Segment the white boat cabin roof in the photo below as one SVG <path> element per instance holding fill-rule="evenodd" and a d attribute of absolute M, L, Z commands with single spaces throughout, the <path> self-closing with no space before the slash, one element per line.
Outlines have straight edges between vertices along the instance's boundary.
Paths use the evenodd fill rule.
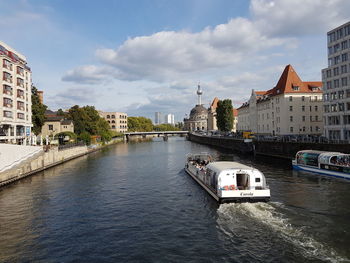
<path fill-rule="evenodd" d="M 240 163 L 236 162 L 221 161 L 219 162 L 212 162 L 207 165 L 207 168 L 214 170 L 219 170 L 221 171 L 231 169 L 247 169 L 251 170 L 255 168 L 250 167 Z"/>

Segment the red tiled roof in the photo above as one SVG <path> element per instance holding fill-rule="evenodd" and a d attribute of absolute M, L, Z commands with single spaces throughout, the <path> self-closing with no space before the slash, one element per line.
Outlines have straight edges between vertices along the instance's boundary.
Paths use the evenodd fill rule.
<path fill-rule="evenodd" d="M 272 89 L 267 91 L 266 94 L 273 96 L 285 93 L 320 93 L 323 91 L 320 89 L 314 90 L 311 88 L 316 87 L 322 88 L 322 82 L 320 81 L 308 82 L 303 82 L 295 71 L 293 67 L 291 65 L 287 65 L 284 70 L 276 86 Z M 299 87 L 299 89 L 297 90 L 293 90 L 293 87 Z"/>
<path fill-rule="evenodd" d="M 216 109 L 217 107 L 217 103 L 218 105 L 219 99 L 216 97 L 215 97 L 211 105 L 212 110 L 213 109 Z"/>
<path fill-rule="evenodd" d="M 235 117 L 239 116 L 238 115 L 238 110 L 236 109 L 232 109 L 233 115 Z"/>

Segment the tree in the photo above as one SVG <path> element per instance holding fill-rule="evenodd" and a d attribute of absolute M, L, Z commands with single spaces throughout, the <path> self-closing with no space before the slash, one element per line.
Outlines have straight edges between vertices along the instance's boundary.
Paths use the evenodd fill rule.
<path fill-rule="evenodd" d="M 175 125 L 167 124 L 161 124 L 159 125 L 155 125 L 154 128 L 155 131 L 179 131 L 180 129 L 174 126 Z"/>
<path fill-rule="evenodd" d="M 33 126 L 32 130 L 36 136 L 37 135 L 40 133 L 41 133 L 41 129 L 44 124 L 45 120 L 45 112 L 47 108 L 47 106 L 41 103 L 38 95 L 38 91 L 36 87 L 34 85 L 31 90 L 32 110 L 32 120 Z"/>
<path fill-rule="evenodd" d="M 101 136 L 101 140 L 104 142 L 111 140 L 112 136 L 108 122 L 101 117 L 93 106 L 89 106 L 79 107 L 77 104 L 69 109 L 67 116 L 68 118 L 73 120 L 75 133 L 79 135 L 79 138 L 87 142 L 91 141 L 86 134 L 90 135 L 97 135 Z"/>
<path fill-rule="evenodd" d="M 219 101 L 217 107 L 216 111 L 217 115 L 217 126 L 220 131 L 227 132 L 232 130 L 233 124 L 233 110 L 232 101 L 228 99 L 224 99 L 226 100 Z"/>
<path fill-rule="evenodd" d="M 153 125 L 151 120 L 147 118 L 143 117 L 128 117 L 128 131 L 132 131 L 145 132 L 153 131 Z"/>

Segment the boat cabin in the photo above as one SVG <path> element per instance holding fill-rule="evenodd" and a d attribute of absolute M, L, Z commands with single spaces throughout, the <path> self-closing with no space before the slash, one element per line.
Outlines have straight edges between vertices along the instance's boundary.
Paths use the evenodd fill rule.
<path fill-rule="evenodd" d="M 264 175 L 258 170 L 248 166 L 235 162 L 215 162 L 209 163 L 206 167 L 206 183 L 212 188 L 216 190 L 251 190 L 266 189 L 266 183 Z"/>

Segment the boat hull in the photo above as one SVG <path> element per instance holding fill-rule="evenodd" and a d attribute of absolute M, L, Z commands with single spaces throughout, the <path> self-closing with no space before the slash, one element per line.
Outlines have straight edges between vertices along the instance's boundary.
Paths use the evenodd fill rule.
<path fill-rule="evenodd" d="M 191 170 L 186 167 L 185 170 L 191 177 L 211 195 L 214 199 L 220 203 L 228 203 L 237 202 L 235 203 L 244 202 L 268 202 L 270 199 L 270 191 L 269 189 L 259 190 L 222 190 L 218 191 L 218 194 L 216 193 L 197 177 L 196 176 Z"/>
<path fill-rule="evenodd" d="M 295 165 L 294 161 L 292 165 L 294 170 L 298 170 L 310 172 L 319 174 L 329 176 L 350 180 L 350 174 L 347 174 L 339 172 L 328 170 L 326 170 L 320 169 L 316 167 L 312 167 L 304 165 L 296 164 Z"/>

